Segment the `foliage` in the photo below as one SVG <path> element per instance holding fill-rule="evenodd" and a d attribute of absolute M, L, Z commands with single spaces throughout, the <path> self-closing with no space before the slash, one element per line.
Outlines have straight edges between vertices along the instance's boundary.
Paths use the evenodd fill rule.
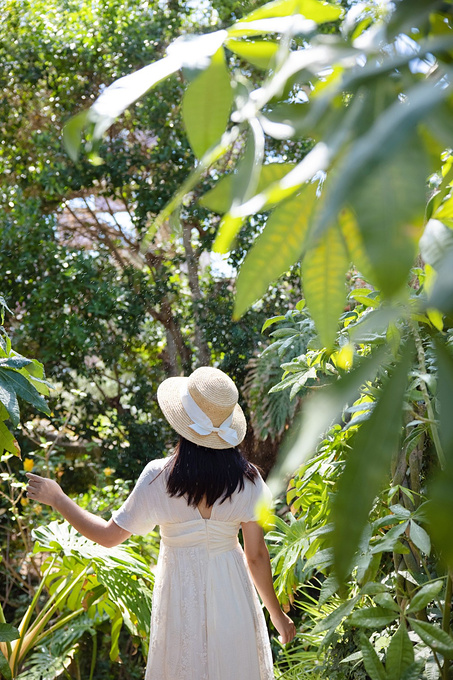
<path fill-rule="evenodd" d="M 435 347 L 437 330 L 427 314 L 421 315 L 414 300 L 412 317 L 392 321 L 393 351 L 382 352 L 388 330 L 380 325 L 379 316 L 383 313 L 378 292 L 362 285 L 350 291 L 351 309 L 344 313 L 338 343 L 341 349 L 332 354 L 323 349 L 311 350 L 283 365 L 283 378 L 274 390 L 316 389 L 319 380 L 334 375 L 338 381 L 314 397 L 304 418 L 319 418 L 322 405 L 327 404 L 329 412 L 320 414 L 327 424 L 336 408 L 341 418 L 318 447 L 316 456 L 299 469 L 288 486 L 287 501 L 291 509 L 287 523 L 276 517 L 274 529 L 267 533 L 278 597 L 292 605 L 301 617 L 302 632 L 294 647 L 294 656 L 310 651 L 317 654 L 317 664 L 330 677 L 355 677 L 361 663 L 372 680 L 407 677 L 448 678 L 453 642 L 450 625 L 452 590 L 451 574 L 443 565 L 449 544 L 440 542 L 441 555 L 435 553 L 431 544 L 439 530 L 432 520 L 432 509 L 439 499 L 426 500 L 426 481 L 442 463 L 435 439 L 437 427 L 432 411 L 438 407 L 439 349 Z M 380 357 L 355 384 L 342 415 L 337 386 L 380 350 Z M 409 356 L 411 365 L 400 372 L 410 377 L 396 384 L 393 372 L 405 343 L 414 337 L 416 348 Z M 413 271 L 411 297 L 421 296 L 429 270 L 428 266 Z M 391 428 L 397 399 L 403 399 L 403 414 Z M 361 631 L 351 647 L 349 637 L 357 630 Z M 278 663 L 284 670 L 287 660 L 282 652 Z M 385 443 L 393 428 L 394 444 Z M 307 650 L 307 640 L 316 635 Z M 439 520 L 445 523 L 445 509 Z"/>
<path fill-rule="evenodd" d="M 161 455 L 173 438 L 155 402 L 156 386 L 167 376 L 187 372 L 200 363 L 220 365 L 242 386 L 248 361 L 262 342 L 259 329 L 285 294 L 297 301 L 292 281 L 271 291 L 260 309 L 256 309 L 232 325 L 231 320 L 234 297 L 231 278 L 262 223 L 261 219 L 244 231 L 227 265 L 213 262 L 211 251 L 218 219 L 199 204 L 186 204 L 156 233 L 152 248 L 143 256 L 139 254 L 141 240 L 153 220 L 194 165 L 194 157 L 184 131 L 178 103 L 184 99 L 183 110 L 194 106 L 183 98 L 184 84 L 196 76 L 194 68 L 167 80 L 126 115 L 121 125 L 112 126 L 100 149 L 106 164 L 100 166 L 83 160 L 75 164 L 65 154 L 61 143 L 62 129 L 69 116 L 95 98 L 110 81 L 143 66 L 150 59 L 163 55 L 166 44 L 182 33 L 192 34 L 195 22 L 215 20 L 217 10 L 222 21 L 233 21 L 245 12 L 245 4 L 231 2 L 201 17 L 190 3 L 171 4 L 163 9 L 160 3 L 116 0 L 71 4 L 58 0 L 45 4 L 16 0 L 6 3 L 0 22 L 0 53 L 8 75 L 2 82 L 1 202 L 0 261 L 4 275 L 4 294 L 15 314 L 9 325 L 19 351 L 39 358 L 57 389 L 52 398 L 53 425 L 27 417 L 33 442 L 19 438 L 28 453 L 38 439 L 50 443 L 58 436 L 58 450 L 67 454 L 69 469 L 76 444 L 81 458 L 95 450 L 102 466 L 113 467 L 122 478 L 134 479 L 148 459 Z M 240 137 L 230 157 L 223 159 L 216 175 L 204 178 L 200 192 L 210 189 L 219 172 L 235 163 L 244 143 Z M 234 62 L 254 80 L 258 72 L 237 57 Z M 250 436 L 250 448 L 258 450 Z"/>
<path fill-rule="evenodd" d="M 149 630 L 151 594 L 153 575 L 148 562 L 131 548 L 123 546 L 107 550 L 80 537 L 69 525 L 52 522 L 48 526 L 35 529 L 33 535 L 36 540 L 33 555 L 43 552 L 48 554 L 41 566 L 42 577 L 31 601 L 18 627 L 18 637 L 2 644 L 2 654 L 7 658 L 12 677 L 17 677 L 18 670 L 28 664 L 20 677 L 39 676 L 49 659 L 53 658 L 52 664 L 46 668 L 45 677 L 50 680 L 58 675 L 68 666 L 77 650 L 79 638 L 87 632 L 94 636 L 96 627 L 106 620 L 111 622 L 111 641 L 110 658 L 115 661 L 119 654 L 118 644 L 121 627 L 124 621 L 131 633 L 139 638 L 144 646 L 145 653 Z M 97 653 L 93 646 L 94 655 L 90 677 L 93 677 Z M 43 604 L 42 599 L 45 592 L 47 596 Z"/>
<path fill-rule="evenodd" d="M 11 341 L 3 326 L 5 318 L 5 310 L 10 311 L 3 297 L 0 296 L 0 428 L 0 452 L 6 451 L 20 456 L 20 448 L 13 434 L 7 425 L 9 421 L 14 429 L 19 424 L 20 416 L 18 397 L 47 415 L 50 413 L 48 406 L 42 395 L 48 396 L 50 391 L 50 384 L 44 379 L 44 366 L 35 359 L 28 359 L 12 349 Z"/>
<path fill-rule="evenodd" d="M 163 59 L 109 86 L 86 112 L 75 136 L 72 122 L 67 128 L 68 150 L 76 157 L 85 130 L 85 149 L 93 153 L 100 145 L 102 134 L 125 109 L 159 80 L 188 67 L 199 72 L 186 88 L 183 118 L 189 141 L 196 138 L 207 110 L 226 120 L 232 100 L 222 95 L 232 87 L 235 94 L 229 125 L 222 134 L 220 125 L 211 131 L 203 146 L 192 149 L 200 159 L 193 173 L 183 182 L 146 232 L 140 248 L 145 254 L 157 229 L 176 212 L 210 167 L 229 152 L 241 134 L 248 140 L 229 182 L 217 189 L 216 201 L 229 206 L 221 222 L 214 247 L 227 253 L 246 218 L 273 209 L 264 229 L 247 256 L 239 273 L 235 313 L 238 318 L 261 294 L 276 276 L 302 258 L 302 279 L 308 305 L 322 344 L 330 353 L 334 349 L 338 317 L 346 301 L 345 276 L 352 262 L 380 292 L 383 308 L 377 318 L 378 334 L 386 333 L 387 347 L 357 365 L 330 393 L 331 406 L 312 422 L 295 445 L 299 463 L 313 448 L 313 444 L 365 380 L 373 379 L 382 361 L 389 371 L 375 409 L 357 438 L 337 499 L 338 509 L 334 548 L 338 577 L 344 578 L 374 497 L 398 443 L 406 380 L 414 350 L 414 342 L 408 338 L 400 346 L 397 319 L 405 326 L 414 312 L 442 331 L 441 313 L 451 313 L 450 250 L 436 247 L 438 221 L 446 244 L 451 240 L 449 221 L 451 166 L 451 130 L 447 122 L 451 117 L 451 5 L 421 4 L 401 0 L 380 13 L 354 7 L 346 15 L 339 5 L 277 2 L 264 5 L 225 30 L 174 42 Z M 260 35 L 281 37 L 258 89 L 232 72 L 228 84 L 220 87 L 221 96 L 200 95 L 210 68 L 220 68 L 225 81 L 224 45 L 234 51 L 236 39 L 248 46 L 241 53 L 263 58 L 261 41 L 250 42 Z M 264 186 L 260 179 L 266 159 L 265 135 L 285 139 L 310 135 L 316 145 L 294 168 Z M 441 415 L 441 436 L 433 422 L 430 429 L 443 472 L 433 495 L 432 512 L 440 519 L 437 537 L 447 547 L 452 517 L 435 497 L 446 494 L 452 475 L 452 464 L 441 446 L 441 437 L 450 442 L 450 428 Z M 420 244 L 423 257 L 434 270 L 435 282 L 411 299 L 406 286 L 426 219 L 431 217 Z M 357 527 L 351 533 L 349 521 L 356 511 L 350 500 L 352 483 L 368 470 L 361 462 L 370 445 L 373 464 L 361 489 Z M 438 336 L 438 357 L 448 368 L 441 373 L 445 386 L 438 396 L 450 394 L 451 356 L 445 346 L 445 337 Z M 317 24 L 343 19 L 339 34 L 326 37 L 317 30 Z M 426 207 L 426 179 L 431 175 L 434 194 Z M 386 432 L 385 446 L 378 448 L 376 434 Z M 271 266 L 267 266 L 272 242 L 276 247 Z M 429 394 L 425 402 L 431 419 L 432 406 Z M 417 353 L 422 351 L 419 338 L 414 330 Z M 289 456 L 286 465 L 294 468 L 294 457 Z M 303 213 L 301 229 L 294 219 Z M 313 185 L 325 173 L 321 187 Z M 446 401 L 439 412 L 447 413 Z"/>

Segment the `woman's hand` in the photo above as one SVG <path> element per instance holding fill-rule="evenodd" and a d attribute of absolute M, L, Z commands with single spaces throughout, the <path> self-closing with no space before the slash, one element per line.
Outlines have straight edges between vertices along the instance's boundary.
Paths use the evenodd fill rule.
<path fill-rule="evenodd" d="M 279 639 L 282 644 L 287 644 L 295 637 L 296 633 L 296 628 L 294 622 L 284 612 L 280 610 L 275 615 L 271 615 L 271 620 L 274 626 L 280 634 Z"/>
<path fill-rule="evenodd" d="M 35 501 L 49 505 L 55 508 L 58 504 L 58 502 L 65 494 L 59 485 L 53 480 L 46 478 L 44 478 L 32 473 L 26 473 L 26 477 L 28 478 L 27 497 Z"/>

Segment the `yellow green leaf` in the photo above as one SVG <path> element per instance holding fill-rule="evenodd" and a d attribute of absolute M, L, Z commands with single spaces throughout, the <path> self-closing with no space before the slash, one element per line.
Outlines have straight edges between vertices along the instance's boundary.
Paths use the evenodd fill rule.
<path fill-rule="evenodd" d="M 323 345 L 329 349 L 333 349 L 338 325 L 338 319 L 344 308 L 346 295 L 345 276 L 349 266 L 349 259 L 343 237 L 337 225 L 332 225 L 322 236 L 319 242 L 306 253 L 302 265 L 302 283 L 306 301 Z"/>
<path fill-rule="evenodd" d="M 316 184 L 310 184 L 305 186 L 302 193 L 278 206 L 269 218 L 263 231 L 257 239 L 247 256 L 239 272 L 234 317 L 238 318 L 258 299 L 265 293 L 270 283 L 287 271 L 301 256 L 304 246 L 310 218 L 316 198 Z"/>
<path fill-rule="evenodd" d="M 184 95 L 182 105 L 183 118 L 189 141 L 196 156 L 200 158 L 222 137 L 229 119 L 233 98 L 231 83 L 225 60 L 224 49 L 220 48 L 213 56 L 210 64 L 189 86 Z"/>

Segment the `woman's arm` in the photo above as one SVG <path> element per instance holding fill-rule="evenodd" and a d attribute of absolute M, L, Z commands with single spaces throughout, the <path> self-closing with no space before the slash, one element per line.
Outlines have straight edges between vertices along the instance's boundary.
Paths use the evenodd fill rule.
<path fill-rule="evenodd" d="M 50 505 L 62 515 L 77 531 L 87 538 L 105 547 L 114 547 L 129 538 L 131 534 L 117 525 L 112 519 L 107 521 L 81 508 L 65 494 L 59 485 L 53 480 L 41 477 L 32 473 L 25 474 L 29 481 L 27 489 L 27 496 L 33 500 Z"/>
<path fill-rule="evenodd" d="M 244 542 L 244 550 L 248 566 L 257 590 L 265 606 L 268 610 L 273 624 L 280 634 L 280 641 L 285 644 L 291 641 L 296 636 L 296 629 L 292 620 L 282 611 L 274 590 L 268 549 L 265 543 L 262 528 L 255 522 L 242 523 L 242 530 Z"/>

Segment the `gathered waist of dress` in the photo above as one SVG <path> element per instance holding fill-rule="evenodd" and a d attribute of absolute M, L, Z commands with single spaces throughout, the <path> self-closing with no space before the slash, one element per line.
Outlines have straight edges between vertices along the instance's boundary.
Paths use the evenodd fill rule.
<path fill-rule="evenodd" d="M 200 546 L 205 547 L 210 554 L 217 554 L 235 549 L 239 544 L 237 536 L 239 528 L 238 524 L 230 522 L 225 522 L 201 518 L 196 520 L 185 522 L 164 524 L 160 526 L 161 540 L 165 546 L 176 547 L 180 548 Z"/>

